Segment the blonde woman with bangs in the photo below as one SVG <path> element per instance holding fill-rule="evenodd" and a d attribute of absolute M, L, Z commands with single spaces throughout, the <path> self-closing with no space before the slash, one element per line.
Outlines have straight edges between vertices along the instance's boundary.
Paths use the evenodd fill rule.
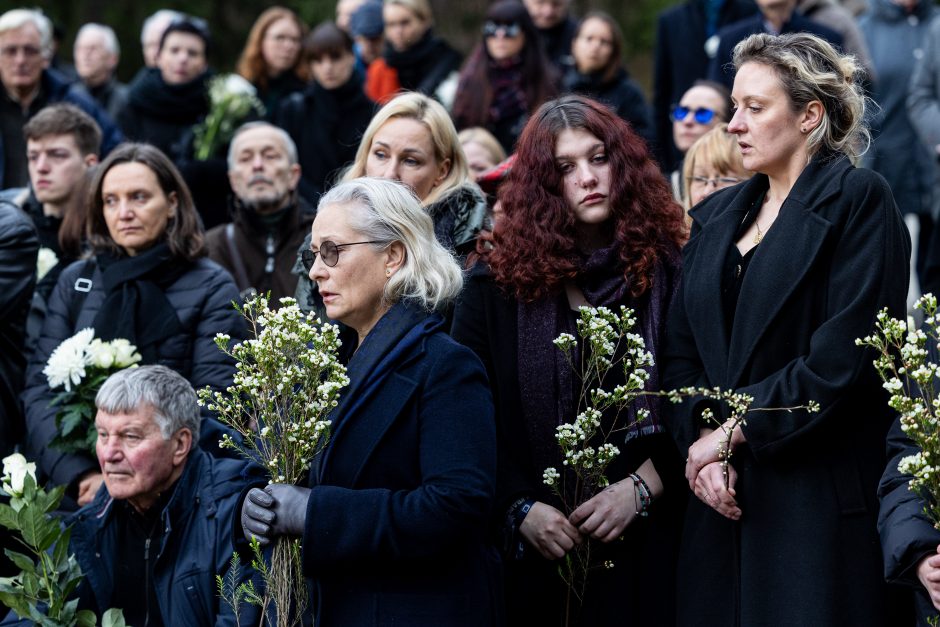
<path fill-rule="evenodd" d="M 687 151 L 683 166 L 683 177 L 686 191 L 683 204 L 687 211 L 712 193 L 738 184 L 750 178 L 754 173 L 745 169 L 735 136 L 728 133 L 728 124 L 721 123 L 699 138 Z"/>

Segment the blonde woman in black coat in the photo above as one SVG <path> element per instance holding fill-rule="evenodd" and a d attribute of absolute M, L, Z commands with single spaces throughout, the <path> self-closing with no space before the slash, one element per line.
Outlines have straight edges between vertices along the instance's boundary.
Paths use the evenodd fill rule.
<path fill-rule="evenodd" d="M 841 55 L 819 37 L 802 34 L 775 37 L 763 34 L 748 38 L 735 48 L 734 114 L 728 130 L 737 137 L 745 168 L 758 173 L 745 184 L 712 194 L 692 212 L 693 234 L 684 251 L 684 280 L 670 317 L 663 362 L 665 386 L 718 386 L 752 395 L 755 407 L 776 408 L 819 402 L 820 413 L 773 411 L 755 413 L 729 435 L 733 452 L 729 484 L 726 489 L 717 451 L 726 433 L 701 417 L 703 402 L 682 404 L 670 423 L 681 449 L 687 452 L 686 477 L 695 497 L 690 501 L 679 562 L 679 625 L 900 625 L 884 580 L 876 526 L 876 487 L 885 463 L 884 442 L 891 418 L 869 354 L 853 342 L 871 331 L 878 311 L 887 306 L 893 316 L 904 314 L 910 243 L 890 190 L 881 176 L 851 165 L 868 136 L 862 122 L 865 106 L 854 58 Z"/>

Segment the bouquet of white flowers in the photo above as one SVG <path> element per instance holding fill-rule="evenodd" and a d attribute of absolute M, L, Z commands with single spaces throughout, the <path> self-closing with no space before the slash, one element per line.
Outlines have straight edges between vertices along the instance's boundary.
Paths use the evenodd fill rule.
<path fill-rule="evenodd" d="M 95 626 L 98 618 L 89 610 L 78 610 L 78 598 L 69 600 L 69 596 L 84 577 L 75 556 L 68 553 L 70 530 L 62 528 L 58 519 L 53 514 L 64 495 L 64 486 L 59 486 L 47 492 L 36 484 L 35 463 L 29 462 L 20 454 L 13 454 L 3 459 L 2 491 L 10 498 L 10 504 L 0 504 L 0 524 L 13 532 L 20 544 L 29 554 L 6 549 L 5 553 L 21 571 L 17 576 L 0 578 L 0 601 L 22 618 L 43 626 Z M 102 615 L 101 627 L 124 627 L 125 623 L 121 610 L 111 609 Z"/>
<path fill-rule="evenodd" d="M 52 406 L 57 407 L 56 422 L 58 432 L 51 445 L 70 453 L 94 453 L 97 434 L 94 424 L 94 417 L 96 412 L 95 397 L 103 382 L 114 372 L 136 364 L 143 359 L 134 346 L 125 339 L 118 339 L 108 342 L 95 338 L 93 329 L 85 328 L 63 342 L 53 351 L 43 371 L 51 389 L 64 388 L 52 401 Z"/>
<path fill-rule="evenodd" d="M 338 327 L 330 324 L 319 326 L 312 314 L 304 315 L 293 298 L 281 298 L 282 308 L 269 310 L 267 297 L 257 296 L 238 308 L 250 324 L 253 337 L 231 348 L 229 335 L 216 336 L 218 347 L 237 362 L 234 384 L 223 393 L 205 389 L 199 391 L 200 401 L 243 437 L 240 443 L 225 434 L 220 446 L 234 449 L 265 468 L 271 483 L 295 484 L 305 478 L 309 467 L 327 444 L 330 434 L 328 415 L 338 404 L 340 390 L 349 383 L 345 368 L 338 360 L 340 343 Z M 236 610 L 240 598 L 261 605 L 266 617 L 268 604 L 274 604 L 278 626 L 298 624 L 309 597 L 301 569 L 299 539 L 281 537 L 276 541 L 269 565 L 262 559 L 259 545 L 254 544 L 255 556 L 254 567 L 260 572 L 265 583 L 264 595 L 260 595 L 249 585 L 241 590 L 229 591 L 222 596 Z"/>
<path fill-rule="evenodd" d="M 218 75 L 209 81 L 210 109 L 205 118 L 194 127 L 194 158 L 203 161 L 214 155 L 219 148 L 230 141 L 236 129 L 251 111 L 255 111 L 259 117 L 264 115 L 265 107 L 258 98 L 254 86 L 242 77 L 236 74 Z"/>

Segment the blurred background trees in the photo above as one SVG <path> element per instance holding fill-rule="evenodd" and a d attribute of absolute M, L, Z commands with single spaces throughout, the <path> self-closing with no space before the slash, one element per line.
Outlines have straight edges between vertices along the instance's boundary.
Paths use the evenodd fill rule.
<path fill-rule="evenodd" d="M 143 20 L 159 8 L 175 9 L 207 19 L 212 29 L 214 47 L 210 59 L 211 64 L 219 71 L 232 71 L 254 19 L 267 7 L 277 4 L 293 8 L 310 26 L 334 17 L 335 0 L 193 0 L 23 0 L 0 0 L 0 12 L 17 7 L 39 7 L 65 32 L 61 56 L 70 61 L 74 35 L 80 25 L 91 21 L 109 24 L 117 33 L 123 49 L 118 74 L 120 80 L 128 82 L 142 63 L 139 34 Z M 626 37 L 625 59 L 634 77 L 649 91 L 656 14 L 677 0 L 637 0 L 630 2 L 619 0 L 573 0 L 572 9 L 577 16 L 593 9 L 605 10 L 618 20 Z M 490 0 L 431 0 L 436 18 L 436 29 L 466 54 L 478 40 L 482 16 Z"/>

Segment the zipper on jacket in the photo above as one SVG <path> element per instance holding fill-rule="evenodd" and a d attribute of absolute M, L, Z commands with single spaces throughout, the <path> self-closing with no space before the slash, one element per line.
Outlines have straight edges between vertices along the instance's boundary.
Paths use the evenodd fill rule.
<path fill-rule="evenodd" d="M 265 247 L 267 256 L 267 259 L 265 267 L 265 272 L 270 275 L 274 273 L 275 267 L 275 261 L 276 243 L 273 233 L 268 233 Z"/>
<path fill-rule="evenodd" d="M 150 625 L 149 617 L 150 613 L 150 581 L 149 574 L 150 576 L 149 551 L 151 542 L 151 538 L 149 536 L 145 541 L 145 552 L 144 556 L 145 562 L 145 627 Z"/>

